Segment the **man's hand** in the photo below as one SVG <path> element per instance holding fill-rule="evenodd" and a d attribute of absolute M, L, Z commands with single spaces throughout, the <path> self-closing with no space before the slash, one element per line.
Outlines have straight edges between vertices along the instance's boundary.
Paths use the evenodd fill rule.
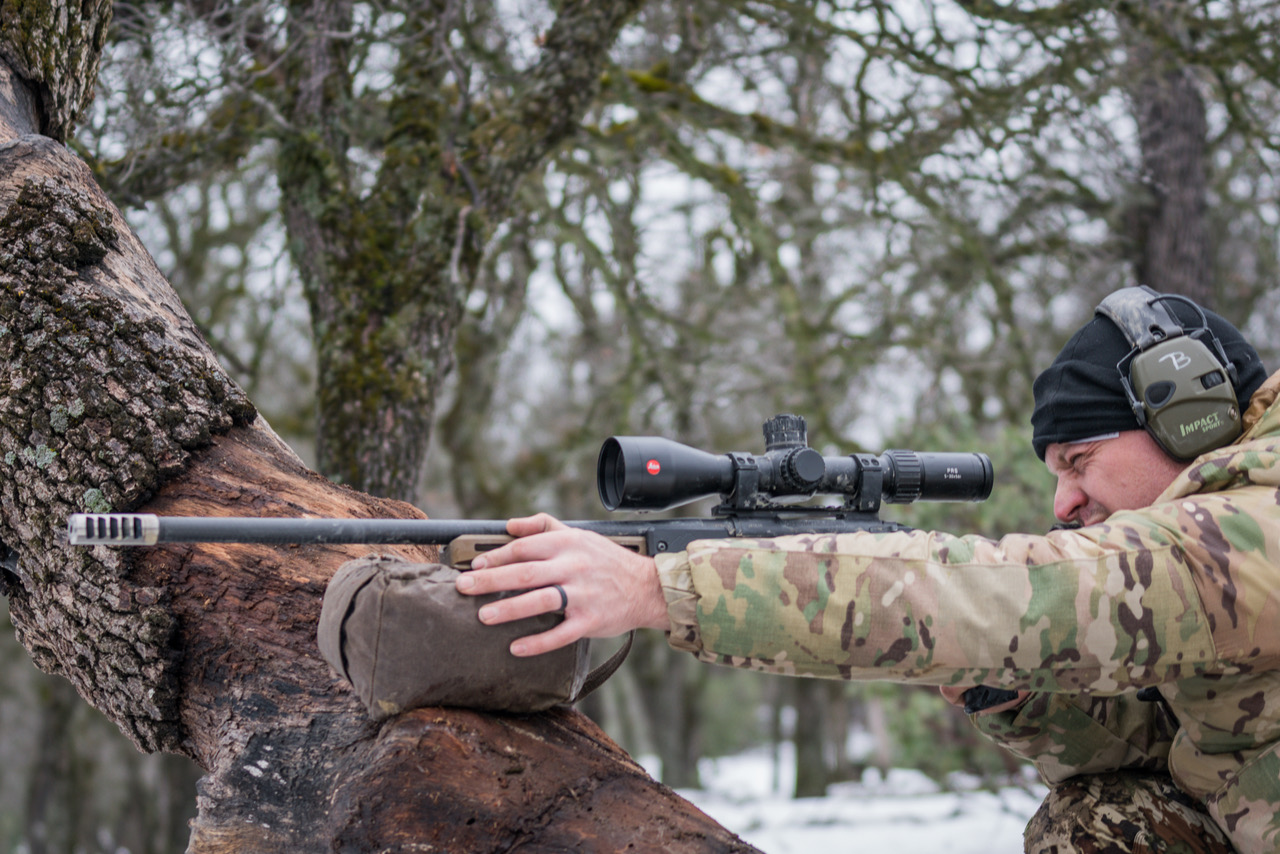
<path fill-rule="evenodd" d="M 519 639 L 510 646 L 513 656 L 533 656 L 557 649 L 585 637 L 612 637 L 640 627 L 667 628 L 666 605 L 653 559 L 637 554 L 596 533 L 568 527 L 547 514 L 508 520 L 507 531 L 518 539 L 472 560 L 472 570 L 461 574 L 456 583 L 459 592 L 470 595 L 507 591 L 528 591 L 519 595 L 486 604 L 479 612 L 482 623 L 499 624 L 559 610 L 564 601 L 565 620 L 547 632 Z"/>

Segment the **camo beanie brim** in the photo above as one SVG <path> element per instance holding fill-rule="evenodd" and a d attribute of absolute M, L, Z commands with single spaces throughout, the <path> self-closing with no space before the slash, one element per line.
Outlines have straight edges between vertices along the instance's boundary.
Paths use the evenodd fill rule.
<path fill-rule="evenodd" d="M 1069 340 L 1052 364 L 1036 379 L 1033 387 L 1035 406 L 1032 418 L 1034 451 L 1043 462 L 1049 445 L 1080 440 L 1113 432 L 1142 429 L 1125 395 L 1117 365 L 1132 349 L 1121 330 L 1110 320 L 1099 315 L 1092 319 Z M 1214 313 L 1205 310 L 1208 325 L 1237 369 L 1236 395 L 1242 410 L 1246 407 L 1251 397 L 1267 378 L 1267 373 L 1256 351 L 1232 324 Z M 1179 302 L 1167 301 L 1163 304 L 1188 328 L 1199 327 L 1199 318 L 1191 307 Z"/>

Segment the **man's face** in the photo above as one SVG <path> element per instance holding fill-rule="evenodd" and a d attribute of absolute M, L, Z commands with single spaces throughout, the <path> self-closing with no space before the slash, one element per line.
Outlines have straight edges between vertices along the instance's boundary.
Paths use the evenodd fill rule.
<path fill-rule="evenodd" d="M 1054 502 L 1054 514 L 1060 522 L 1076 522 L 1086 525 L 1102 522 L 1114 512 L 1149 506 L 1186 466 L 1167 455 L 1144 430 L 1123 431 L 1113 438 L 1079 443 L 1055 443 L 1048 446 L 1045 459 L 1050 472 L 1058 479 Z"/>

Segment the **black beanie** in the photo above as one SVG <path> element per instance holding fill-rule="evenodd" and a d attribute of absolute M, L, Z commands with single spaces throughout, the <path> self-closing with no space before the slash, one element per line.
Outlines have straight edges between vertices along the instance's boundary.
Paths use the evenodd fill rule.
<path fill-rule="evenodd" d="M 1043 462 L 1049 444 L 1076 441 L 1113 432 L 1141 429 L 1126 397 L 1117 365 L 1132 349 L 1120 328 L 1108 318 L 1096 315 L 1069 340 L 1052 364 L 1034 382 L 1035 408 L 1032 417 L 1034 451 Z M 1221 343 L 1229 359 L 1237 368 L 1236 397 L 1242 410 L 1247 407 L 1251 397 L 1266 379 L 1267 374 L 1256 351 L 1231 323 L 1205 309 L 1208 327 Z M 1161 303 L 1185 328 L 1194 329 L 1200 326 L 1199 316 L 1190 306 L 1177 300 L 1166 300 Z"/>

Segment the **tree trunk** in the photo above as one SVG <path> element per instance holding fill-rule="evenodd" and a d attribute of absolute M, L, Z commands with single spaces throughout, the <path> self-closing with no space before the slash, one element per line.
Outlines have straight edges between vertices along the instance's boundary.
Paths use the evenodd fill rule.
<path fill-rule="evenodd" d="M 32 768 L 25 806 L 25 824 L 29 831 L 26 841 L 31 854 L 50 854 L 74 850 L 84 835 L 80 820 L 82 813 L 71 806 L 85 798 L 86 774 L 80 757 L 60 747 L 69 741 L 71 721 L 78 699 L 66 682 L 54 681 L 48 684 L 48 695 L 41 698 L 42 714 L 36 738 L 37 760 Z"/>
<path fill-rule="evenodd" d="M 93 181 L 89 169 L 63 146 L 39 134 L 38 114 L 17 97 L 24 85 L 0 66 L 0 188 L 0 538 L 19 555 L 14 571 L 0 573 L 19 638 L 41 669 L 62 674 L 141 749 L 187 755 L 204 769 L 188 851 L 233 852 L 578 850 L 750 851 L 754 850 L 650 777 L 582 715 L 568 708 L 533 716 L 484 715 L 462 710 L 420 709 L 377 725 L 319 657 L 314 638 L 324 585 L 341 563 L 371 550 L 360 546 L 169 545 L 152 549 L 70 548 L 60 538 L 70 512 L 137 509 L 172 515 L 419 516 L 415 508 L 336 486 L 306 469 L 260 418 L 242 392 L 227 378 L 145 250 Z M 432 557 L 424 548 L 385 549 L 415 560 Z"/>
<path fill-rule="evenodd" d="M 443 0 L 408 5 L 397 35 L 399 52 L 376 176 L 361 176 L 344 129 L 353 114 L 350 49 L 353 9 L 350 0 L 301 0 L 290 7 L 290 43 L 296 46 L 284 67 L 294 90 L 284 109 L 291 129 L 281 140 L 279 176 L 290 246 L 309 299 L 318 357 L 317 468 L 327 476 L 377 495 L 416 501 L 439 389 L 453 365 L 457 329 L 489 235 L 510 216 L 519 183 L 555 148 L 574 133 L 593 98 L 619 30 L 641 4 L 639 0 L 567 0 L 556 7 L 556 20 L 542 37 L 541 58 L 522 74 L 519 89 L 510 96 L 473 97 L 460 80 L 467 76 L 449 43 L 464 14 L 460 4 Z"/>
<path fill-rule="evenodd" d="M 831 762 L 827 752 L 830 735 L 827 724 L 826 706 L 828 699 L 827 684 L 819 680 L 796 680 L 792 687 L 796 714 L 794 741 L 796 753 L 795 764 L 796 778 L 794 795 L 798 798 L 824 796 L 831 781 Z"/>
<path fill-rule="evenodd" d="M 1138 281 L 1159 291 L 1182 294 L 1205 306 L 1214 305 L 1214 289 L 1211 277 L 1212 262 L 1207 211 L 1207 124 L 1205 108 L 1195 77 L 1175 49 L 1185 40 L 1185 25 L 1179 21 L 1182 3 L 1149 2 L 1132 7 L 1140 17 L 1121 21 L 1128 48 L 1129 92 L 1138 128 L 1142 162 L 1142 180 L 1146 193 L 1137 236 L 1135 274 Z"/>

